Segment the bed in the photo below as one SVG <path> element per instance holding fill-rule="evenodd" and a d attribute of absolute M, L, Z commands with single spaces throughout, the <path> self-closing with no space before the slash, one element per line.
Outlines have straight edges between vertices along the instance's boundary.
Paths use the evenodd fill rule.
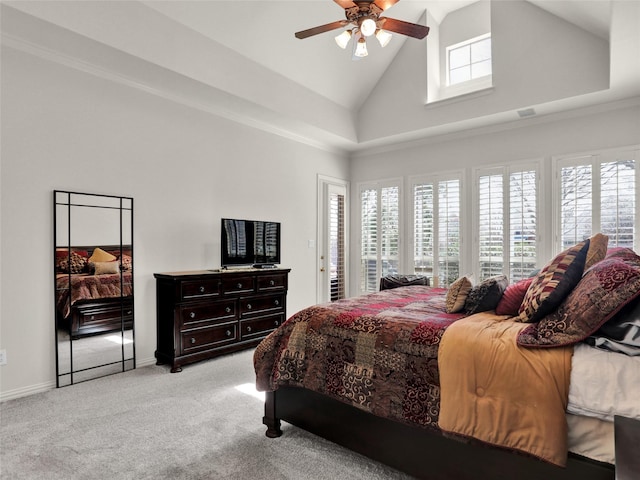
<path fill-rule="evenodd" d="M 598 350 L 584 341 L 597 338 L 604 325 L 617 321 L 637 304 L 640 291 L 640 258 L 631 249 L 606 249 L 606 237 L 595 236 L 559 254 L 533 277 L 508 286 L 505 278 L 495 277 L 475 285 L 463 276 L 447 290 L 425 286 L 402 287 L 304 309 L 293 316 L 259 345 L 254 356 L 257 389 L 266 392 L 264 423 L 270 438 L 282 435 L 281 421 L 286 421 L 419 478 L 442 479 L 514 478 L 525 479 L 614 479 L 613 415 L 640 418 L 639 389 L 640 356 L 627 355 L 613 349 Z M 621 372 L 628 374 L 626 395 L 612 397 L 632 399 L 622 403 L 602 392 L 616 391 Z M 593 371 L 606 363 L 616 364 L 601 374 L 600 389 L 593 390 Z M 629 347 L 640 350 L 632 338 Z M 601 355 L 615 359 L 604 363 Z"/>
<path fill-rule="evenodd" d="M 124 329 L 131 329 L 133 322 L 132 259 L 130 246 L 97 246 L 58 247 L 55 252 L 56 258 L 55 266 L 56 272 L 56 311 L 58 327 L 66 330 L 74 338 L 121 330 L 124 322 Z"/>

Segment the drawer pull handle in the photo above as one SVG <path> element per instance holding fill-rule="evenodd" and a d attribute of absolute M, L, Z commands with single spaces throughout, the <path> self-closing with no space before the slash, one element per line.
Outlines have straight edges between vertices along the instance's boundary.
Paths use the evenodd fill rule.
<path fill-rule="evenodd" d="M 230 307 L 226 307 L 225 310 L 226 313 L 230 313 L 231 312 L 231 308 Z"/>
<path fill-rule="evenodd" d="M 270 286 L 274 286 L 275 285 L 275 281 L 274 280 L 270 280 Z"/>
<path fill-rule="evenodd" d="M 199 289 L 200 293 L 204 293 L 205 292 L 205 288 L 204 286 L 200 286 Z"/>
<path fill-rule="evenodd" d="M 279 300 L 275 299 L 277 300 L 274 300 L 274 302 L 275 306 L 279 306 L 280 304 Z"/>
<path fill-rule="evenodd" d="M 131 315 L 133 313 L 132 310 L 130 310 L 126 312 L 127 315 Z"/>
<path fill-rule="evenodd" d="M 276 327 L 279 326 L 279 322 L 280 321 L 276 320 L 275 319 L 274 324 Z"/>
<path fill-rule="evenodd" d="M 190 340 L 191 344 L 195 344 L 196 343 L 196 339 L 192 337 Z"/>
<path fill-rule="evenodd" d="M 95 320 L 95 316 L 93 315 L 91 315 L 90 318 L 90 320 Z"/>
<path fill-rule="evenodd" d="M 247 304 L 247 309 L 250 310 L 252 309 L 252 305 L 251 304 Z"/>
<path fill-rule="evenodd" d="M 243 283 L 238 283 L 237 286 L 238 289 L 241 289 L 243 285 L 241 284 Z"/>
<path fill-rule="evenodd" d="M 231 337 L 232 333 L 230 330 L 227 330 L 226 332 L 226 336 L 229 337 Z"/>
<path fill-rule="evenodd" d="M 195 312 L 190 312 L 189 316 L 191 317 L 189 318 L 193 318 L 192 319 L 196 317 L 196 316 Z"/>
<path fill-rule="evenodd" d="M 252 330 L 251 326 L 247 326 L 247 331 L 249 334 Z"/>

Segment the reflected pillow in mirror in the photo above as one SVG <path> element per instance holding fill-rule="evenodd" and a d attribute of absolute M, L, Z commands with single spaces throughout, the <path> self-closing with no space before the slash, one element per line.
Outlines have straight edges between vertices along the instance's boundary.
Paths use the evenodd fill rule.
<path fill-rule="evenodd" d="M 105 251 L 100 248 L 95 248 L 91 256 L 88 261 L 93 263 L 102 262 L 111 262 L 117 259 L 115 256 Z"/>
<path fill-rule="evenodd" d="M 112 274 L 119 273 L 119 263 L 114 261 L 109 261 L 107 262 L 95 262 L 93 263 L 95 270 L 95 275 Z"/>

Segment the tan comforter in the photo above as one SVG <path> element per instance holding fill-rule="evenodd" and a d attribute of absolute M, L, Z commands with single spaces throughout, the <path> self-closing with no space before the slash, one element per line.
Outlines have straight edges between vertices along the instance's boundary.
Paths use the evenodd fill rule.
<path fill-rule="evenodd" d="M 438 359 L 440 374 L 441 398 L 439 426 L 444 431 L 478 439 L 485 442 L 526 452 L 557 465 L 565 466 L 567 458 L 567 425 L 565 417 L 569 387 L 572 347 L 537 349 L 522 348 L 516 345 L 516 334 L 527 325 L 488 312 L 471 316 L 453 323 L 445 332 L 440 343 Z"/>

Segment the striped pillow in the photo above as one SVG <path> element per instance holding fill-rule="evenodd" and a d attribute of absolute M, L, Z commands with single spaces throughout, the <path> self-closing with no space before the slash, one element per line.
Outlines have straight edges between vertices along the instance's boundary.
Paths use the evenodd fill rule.
<path fill-rule="evenodd" d="M 518 311 L 518 320 L 524 322 L 537 322 L 555 310 L 581 279 L 584 269 L 590 242 L 588 239 L 560 253 L 535 276 L 525 295 L 522 303 Z"/>

